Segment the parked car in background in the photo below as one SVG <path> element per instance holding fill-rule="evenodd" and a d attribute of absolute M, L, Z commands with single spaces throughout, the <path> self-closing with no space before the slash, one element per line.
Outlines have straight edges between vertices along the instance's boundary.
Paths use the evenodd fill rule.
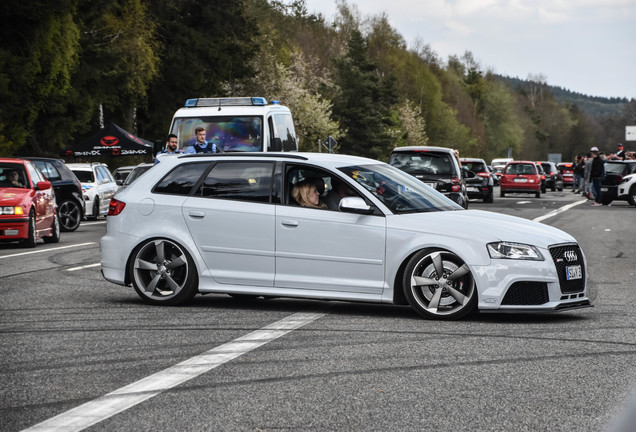
<path fill-rule="evenodd" d="M 228 153 L 216 155 L 203 154 L 166 158 L 111 199 L 105 234 L 100 241 L 102 276 L 112 283 L 133 288 L 144 302 L 159 305 L 176 305 L 189 302 L 198 292 L 257 297 L 265 296 L 356 301 L 410 305 L 415 312 L 428 319 L 458 319 L 476 309 L 491 312 L 547 312 L 592 306 L 587 291 L 588 270 L 583 252 L 572 236 L 552 226 L 494 212 L 467 210 L 405 172 L 376 160 L 339 154 L 311 153 Z M 310 196 L 314 207 L 301 205 L 292 197 L 300 197 Z M 318 207 L 319 199 L 327 204 L 326 208 Z"/>
<path fill-rule="evenodd" d="M 561 173 L 554 162 L 546 161 L 540 161 L 536 163 L 541 165 L 545 173 L 546 177 L 546 187 L 553 191 L 563 191 L 564 186 L 564 182 Z"/>
<path fill-rule="evenodd" d="M 496 158 L 491 161 L 491 166 L 495 169 L 499 169 L 500 173 L 503 169 L 506 165 L 507 163 L 512 161 L 515 159 L 509 158 Z"/>
<path fill-rule="evenodd" d="M 574 164 L 570 162 L 562 162 L 557 164 L 557 167 L 561 174 L 564 182 L 564 187 L 572 187 L 574 180 Z"/>
<path fill-rule="evenodd" d="M 541 198 L 541 180 L 537 166 L 534 162 L 528 161 L 514 161 L 508 163 L 504 169 L 501 179 L 500 186 L 500 193 L 501 197 L 505 197 L 506 193 L 518 192 L 525 193 L 534 193 L 537 198 Z"/>
<path fill-rule="evenodd" d="M 605 161 L 605 177 L 602 182 L 601 188 L 602 194 L 602 204 L 606 205 L 611 203 L 614 200 L 618 199 L 619 195 L 619 186 L 625 177 L 636 172 L 636 160 L 628 160 L 624 161 Z M 629 196 L 627 195 L 621 195 L 621 200 L 627 200 Z"/>
<path fill-rule="evenodd" d="M 631 206 L 636 206 L 636 173 L 634 174 L 630 174 L 622 178 L 622 179 L 618 186 L 618 192 L 616 200 L 627 200 Z"/>
<path fill-rule="evenodd" d="M 71 232 L 76 230 L 79 226 L 85 214 L 85 204 L 82 189 L 82 184 L 72 171 L 66 166 L 63 160 L 54 158 L 32 157 L 24 157 L 32 162 L 44 175 L 48 181 L 50 181 L 55 193 L 56 200 L 61 231 Z"/>
<path fill-rule="evenodd" d="M 458 159 L 455 154 L 453 149 L 441 147 L 419 146 L 396 147 L 390 155 L 388 163 L 410 174 L 424 183 L 442 193 L 464 208 L 468 207 L 469 202 L 466 185 L 464 178 L 465 174 L 461 170 Z"/>
<path fill-rule="evenodd" d="M 134 165 L 130 165 L 132 166 L 123 166 L 115 169 L 112 173 L 113 177 L 115 180 L 118 186 L 122 186 L 124 182 L 128 176 L 136 166 Z"/>
<path fill-rule="evenodd" d="M 129 185 L 147 171 L 155 165 L 152 163 L 143 163 L 134 167 L 133 169 L 126 178 L 123 183 L 120 187 L 120 189 Z"/>
<path fill-rule="evenodd" d="M 79 179 L 82 185 L 86 208 L 85 217 L 93 220 L 99 216 L 105 216 L 108 211 L 108 206 L 111 198 L 114 194 L 118 187 L 107 165 L 97 162 L 92 163 L 69 163 L 67 165 Z"/>
<path fill-rule="evenodd" d="M 463 169 L 467 169 L 476 174 L 474 177 L 466 178 L 465 179 L 468 197 L 471 198 L 481 199 L 486 203 L 493 203 L 493 197 L 494 177 L 483 159 L 475 158 L 459 158 Z"/>
<path fill-rule="evenodd" d="M 50 183 L 32 162 L 24 159 L 8 158 L 0 158 L 0 242 L 11 242 L 20 241 L 24 247 L 35 247 L 39 239 L 43 239 L 47 243 L 58 243 L 60 238 L 60 228 L 54 191 Z"/>

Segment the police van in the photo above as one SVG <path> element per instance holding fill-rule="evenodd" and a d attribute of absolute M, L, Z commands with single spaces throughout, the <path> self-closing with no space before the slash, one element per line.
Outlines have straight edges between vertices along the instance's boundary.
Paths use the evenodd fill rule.
<path fill-rule="evenodd" d="M 298 151 L 298 143 L 290 110 L 276 101 L 269 103 L 264 97 L 237 97 L 235 98 L 208 98 L 188 99 L 184 107 L 177 110 L 173 117 L 170 129 L 170 133 L 177 135 L 179 142 L 179 148 L 185 151 L 188 146 L 195 144 L 196 140 L 195 130 L 199 127 L 203 127 L 206 132 L 206 141 L 213 144 L 224 152 L 255 152 Z"/>

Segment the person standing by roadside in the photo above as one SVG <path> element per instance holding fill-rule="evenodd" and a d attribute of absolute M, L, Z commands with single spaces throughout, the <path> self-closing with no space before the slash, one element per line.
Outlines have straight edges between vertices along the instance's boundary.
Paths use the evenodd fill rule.
<path fill-rule="evenodd" d="M 162 155 L 167 154 L 171 155 L 176 154 L 183 154 L 182 150 L 178 149 L 178 139 L 177 135 L 169 134 L 167 138 L 166 143 L 165 149 L 157 153 L 155 160 L 155 164 L 159 163 L 159 156 Z"/>
<path fill-rule="evenodd" d="M 590 176 L 592 183 L 593 192 L 595 197 L 595 202 L 591 205 L 596 206 L 602 206 L 602 197 L 601 184 L 603 179 L 605 175 L 604 160 L 600 155 L 597 147 L 591 147 L 592 158 L 592 162 L 591 167 Z"/>
<path fill-rule="evenodd" d="M 591 177 L 590 177 L 592 162 L 592 153 L 588 152 L 585 159 L 584 164 L 583 188 L 584 195 L 588 200 L 592 200 L 591 193 Z"/>
<path fill-rule="evenodd" d="M 585 164 L 584 157 L 578 154 L 575 159 L 574 168 L 573 167 L 574 179 L 572 189 L 572 193 L 580 193 L 583 187 L 584 169 Z"/>
<path fill-rule="evenodd" d="M 626 157 L 623 145 L 622 143 L 618 143 L 617 146 L 617 150 L 614 155 L 614 157 L 618 160 L 624 160 L 627 158 Z"/>

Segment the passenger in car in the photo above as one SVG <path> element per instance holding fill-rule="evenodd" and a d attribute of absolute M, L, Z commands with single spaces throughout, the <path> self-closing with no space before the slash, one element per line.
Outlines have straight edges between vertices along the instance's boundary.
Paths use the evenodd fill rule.
<path fill-rule="evenodd" d="M 314 182 L 308 180 L 304 180 L 292 186 L 292 198 L 300 205 L 305 207 L 320 208 L 327 208 L 326 204 L 320 202 L 320 195 Z"/>

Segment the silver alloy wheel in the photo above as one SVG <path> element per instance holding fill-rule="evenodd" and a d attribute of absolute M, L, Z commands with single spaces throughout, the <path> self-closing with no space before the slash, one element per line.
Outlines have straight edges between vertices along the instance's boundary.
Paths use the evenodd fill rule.
<path fill-rule="evenodd" d="M 79 206 L 76 202 L 72 200 L 68 200 L 63 202 L 60 206 L 58 212 L 62 231 L 66 231 L 67 232 L 76 230 L 79 226 L 81 221 L 81 212 Z"/>
<path fill-rule="evenodd" d="M 192 283 L 190 275 L 191 268 L 190 261 L 185 251 L 172 241 L 161 239 L 147 241 L 137 252 L 132 262 L 132 273 L 135 288 L 139 294 L 153 300 L 163 303 L 173 303 L 168 300 L 174 299 L 183 292 L 189 297 Z"/>
<path fill-rule="evenodd" d="M 452 319 L 461 317 L 473 309 L 477 299 L 475 283 L 469 268 L 461 259 L 451 252 L 443 251 L 433 251 L 416 254 L 407 267 L 407 272 L 409 285 L 406 294 L 412 306 L 422 315 L 427 317 Z"/>

